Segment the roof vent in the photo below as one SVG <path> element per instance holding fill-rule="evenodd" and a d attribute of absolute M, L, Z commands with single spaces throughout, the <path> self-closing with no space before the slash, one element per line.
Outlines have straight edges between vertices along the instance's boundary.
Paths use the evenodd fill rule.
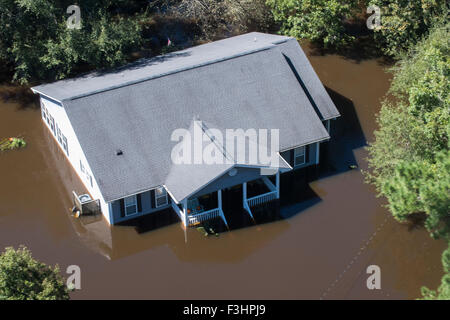
<path fill-rule="evenodd" d="M 118 156 L 123 155 L 123 151 L 119 149 L 117 150 L 116 151 L 116 155 Z"/>

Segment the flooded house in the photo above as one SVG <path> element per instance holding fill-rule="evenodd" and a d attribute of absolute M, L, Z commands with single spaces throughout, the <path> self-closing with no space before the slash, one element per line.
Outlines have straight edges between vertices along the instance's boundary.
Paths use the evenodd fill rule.
<path fill-rule="evenodd" d="M 213 219 L 221 218 L 226 226 L 228 211 L 233 209 L 223 203 L 238 192 L 239 196 L 232 199 L 235 205 L 251 218 L 255 207 L 279 200 L 284 194 L 280 186 L 280 175 L 318 165 L 321 143 L 331 140 L 330 121 L 341 116 L 295 38 L 259 33 L 249 33 L 148 59 L 143 59 L 112 71 L 91 73 L 80 77 L 34 87 L 32 92 L 39 94 L 43 121 L 88 191 L 84 199 L 76 196 L 75 203 L 82 209 L 87 205 L 97 207 L 110 224 L 118 224 L 128 220 L 151 215 L 156 219 L 168 210 L 175 212 L 185 227 Z"/>

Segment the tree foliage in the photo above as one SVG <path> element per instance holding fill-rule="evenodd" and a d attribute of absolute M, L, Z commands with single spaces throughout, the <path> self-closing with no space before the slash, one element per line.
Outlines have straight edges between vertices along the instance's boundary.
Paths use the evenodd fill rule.
<path fill-rule="evenodd" d="M 82 30 L 67 29 L 66 21 L 69 16 L 65 11 L 72 1 L 28 0 L 0 0 L 0 59 L 14 68 L 14 80 L 21 83 L 25 83 L 32 79 L 60 79 L 71 73 L 74 67 L 84 64 L 94 68 L 111 67 L 124 62 L 132 49 L 137 48 L 141 40 L 140 33 L 141 29 L 138 18 L 129 19 L 123 18 L 123 11 L 130 15 L 125 6 L 131 1 L 93 0 L 85 0 L 80 6 L 81 10 Z"/>
<path fill-rule="evenodd" d="M 69 299 L 68 290 L 62 277 L 59 272 L 58 265 L 53 268 L 33 259 L 30 251 L 25 246 L 15 250 L 9 246 L 0 256 L 0 299 L 17 300 L 65 300 Z"/>
<path fill-rule="evenodd" d="M 376 185 L 380 194 L 388 199 L 390 209 L 397 220 L 404 221 L 414 213 L 424 213 L 428 216 L 425 225 L 434 237 L 440 237 L 448 235 L 450 223 L 449 214 L 450 210 L 450 162 L 449 157 L 450 111 L 449 82 L 450 72 L 449 47 L 449 26 L 445 25 L 434 29 L 428 38 L 418 44 L 394 68 L 395 75 L 392 83 L 391 92 L 396 98 L 395 103 L 385 101 L 378 117 L 379 128 L 375 133 L 375 141 L 369 148 L 369 164 L 372 170 L 369 177 Z"/>
<path fill-rule="evenodd" d="M 225 35 L 244 33 L 250 31 L 267 31 L 273 26 L 273 19 L 271 11 L 264 0 L 183 0 L 171 4 L 169 12 L 177 17 L 191 19 L 196 22 L 202 34 L 202 37 L 209 41 L 221 38 Z"/>
<path fill-rule="evenodd" d="M 375 141 L 368 147 L 371 172 L 366 175 L 376 186 L 380 194 L 387 198 L 389 208 L 395 218 L 402 222 L 418 214 L 424 214 L 426 218 L 424 224 L 432 237 L 450 240 L 450 152 L 449 147 L 450 125 L 450 67 L 449 24 L 436 25 L 427 37 L 409 50 L 393 69 L 394 77 L 390 91 L 395 101 L 385 101 L 378 116 L 379 129 L 375 133 Z M 434 291 L 427 288 L 422 288 L 423 299 L 450 299 L 450 248 L 444 252 L 442 260 L 445 274 L 438 289 Z"/>
<path fill-rule="evenodd" d="M 448 9 L 446 1 L 442 0 L 422 0 L 418 1 L 404 0 L 369 0 L 367 5 L 377 5 L 381 10 L 381 28 L 375 31 L 375 39 L 386 54 L 394 56 L 403 51 L 407 51 L 419 41 L 431 29 L 435 22 L 448 14 Z"/>
<path fill-rule="evenodd" d="M 321 43 L 326 47 L 338 47 L 346 44 L 353 40 L 353 37 L 347 34 L 344 27 L 344 20 L 355 15 L 358 5 L 358 1 L 354 0 L 345 1 L 335 0 L 268 0 L 267 2 L 272 9 L 274 17 L 281 25 L 281 33 L 289 35 L 298 38 L 303 38 L 312 40 L 312 41 Z"/>
<path fill-rule="evenodd" d="M 422 299 L 427 300 L 450 300 L 450 247 L 443 252 L 442 257 L 442 262 L 445 275 L 442 277 L 441 282 L 437 290 L 431 290 L 425 287 L 422 288 Z"/>

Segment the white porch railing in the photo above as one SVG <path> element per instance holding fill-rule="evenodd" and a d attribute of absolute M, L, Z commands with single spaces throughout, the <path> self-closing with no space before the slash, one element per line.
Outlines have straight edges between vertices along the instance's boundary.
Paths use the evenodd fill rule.
<path fill-rule="evenodd" d="M 277 192 L 276 190 L 267 193 L 252 197 L 247 199 L 248 206 L 251 207 L 269 202 L 276 199 L 277 197 Z"/>
<path fill-rule="evenodd" d="M 188 221 L 189 225 L 192 225 L 197 224 L 204 221 L 219 217 L 221 216 L 220 214 L 220 210 L 219 208 L 215 208 L 210 210 L 196 214 L 192 215 L 188 215 Z"/>

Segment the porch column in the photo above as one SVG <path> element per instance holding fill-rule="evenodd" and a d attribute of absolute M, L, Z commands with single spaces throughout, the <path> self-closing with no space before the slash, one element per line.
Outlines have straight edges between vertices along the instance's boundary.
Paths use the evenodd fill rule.
<path fill-rule="evenodd" d="M 243 207 L 246 208 L 247 194 L 247 182 L 243 182 Z"/>
<path fill-rule="evenodd" d="M 276 195 L 277 199 L 281 198 L 280 197 L 280 170 L 278 170 L 276 174 L 276 192 L 277 190 Z"/>
<path fill-rule="evenodd" d="M 316 143 L 316 164 L 319 164 L 319 147 L 320 143 Z"/>
<path fill-rule="evenodd" d="M 229 227 L 226 219 L 222 209 L 222 193 L 220 188 L 217 192 L 218 192 L 218 206 L 220 214 L 220 215 L 226 226 L 229 230 Z"/>
<path fill-rule="evenodd" d="M 188 227 L 189 223 L 187 222 L 189 221 L 188 218 L 187 201 L 187 199 L 183 200 L 183 207 L 184 219 L 183 224 L 184 222 L 185 227 Z"/>

